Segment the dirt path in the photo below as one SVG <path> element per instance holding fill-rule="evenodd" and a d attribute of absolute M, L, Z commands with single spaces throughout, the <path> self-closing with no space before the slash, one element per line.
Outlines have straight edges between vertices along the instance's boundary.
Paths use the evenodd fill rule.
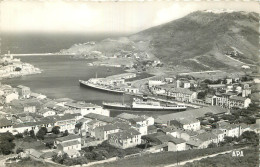
<path fill-rule="evenodd" d="M 228 151 L 218 153 L 205 156 L 200 157 L 185 161 L 179 162 L 178 164 L 176 163 L 164 166 L 167 167 L 172 167 L 181 165 L 185 165 L 186 163 L 190 163 L 196 161 L 198 161 L 202 159 L 207 158 L 214 157 L 218 155 L 222 155 L 225 154 L 230 153 L 235 150 L 239 150 L 247 148 L 248 147 L 245 147 L 243 148 L 230 150 Z"/>

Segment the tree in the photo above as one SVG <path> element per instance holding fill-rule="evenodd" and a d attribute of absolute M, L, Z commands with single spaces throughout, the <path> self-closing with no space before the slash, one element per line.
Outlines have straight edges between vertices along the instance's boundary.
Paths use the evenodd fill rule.
<path fill-rule="evenodd" d="M 19 67 L 16 67 L 15 70 L 16 71 L 20 71 L 23 70 Z"/>
<path fill-rule="evenodd" d="M 35 135 L 34 130 L 30 130 L 29 133 L 30 137 L 35 138 L 36 138 Z"/>
<path fill-rule="evenodd" d="M 44 136 L 45 136 L 47 132 L 47 128 L 45 127 L 43 127 L 37 132 L 36 137 L 39 139 L 44 140 Z"/>
<path fill-rule="evenodd" d="M 60 127 L 58 126 L 56 126 L 52 128 L 52 133 L 57 134 L 61 133 L 60 132 Z"/>
<path fill-rule="evenodd" d="M 15 135 L 15 138 L 18 139 L 23 138 L 23 134 L 21 133 L 19 133 Z"/>
<path fill-rule="evenodd" d="M 3 154 L 7 155 L 11 153 L 12 153 L 13 148 L 14 150 L 15 144 L 13 142 L 14 138 L 15 139 L 13 135 L 9 132 L 5 132 L 7 133 L 1 133 L 0 136 L 0 152 Z"/>
<path fill-rule="evenodd" d="M 198 95 L 198 99 L 204 99 L 206 95 L 206 92 L 204 90 L 203 92 L 199 92 Z"/>
<path fill-rule="evenodd" d="M 16 154 L 20 154 L 19 153 L 24 151 L 23 148 L 18 148 L 17 147 Z"/>
<path fill-rule="evenodd" d="M 217 147 L 217 144 L 215 143 L 210 143 L 208 146 L 208 148 L 213 148 Z"/>
<path fill-rule="evenodd" d="M 259 140 L 258 139 L 258 135 L 253 131 L 246 131 L 244 132 L 243 132 L 241 136 L 239 138 L 240 141 L 245 140 L 245 142 L 251 143 L 258 144 Z"/>
<path fill-rule="evenodd" d="M 65 130 L 64 134 L 63 132 L 63 136 L 68 136 L 69 135 L 68 130 Z"/>

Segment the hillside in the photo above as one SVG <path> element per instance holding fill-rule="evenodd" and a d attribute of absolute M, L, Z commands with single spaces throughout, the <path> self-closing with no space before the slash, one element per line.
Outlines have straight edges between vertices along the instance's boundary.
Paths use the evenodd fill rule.
<path fill-rule="evenodd" d="M 157 58 L 166 64 L 173 68 L 173 70 L 185 69 L 189 71 L 193 71 L 219 69 L 231 69 L 235 70 L 240 69 L 242 65 L 246 64 L 251 65 L 255 65 L 257 61 L 259 42 L 259 34 L 258 30 L 259 26 L 259 16 L 257 13 L 235 12 L 229 12 L 217 13 L 202 11 L 197 11 L 177 20 L 158 26 L 151 28 L 130 36 L 114 39 L 107 39 L 91 45 L 87 44 L 75 45 L 68 49 L 61 52 L 89 55 L 94 54 L 98 51 L 100 57 L 109 57 L 117 55 L 124 55 L 128 54 L 137 55 L 146 55 L 148 59 Z"/>
<path fill-rule="evenodd" d="M 226 52 L 230 54 L 233 51 L 237 53 L 236 57 L 233 55 L 235 59 L 239 60 L 246 63 L 255 63 L 258 55 L 259 41 L 259 34 L 258 30 L 259 24 L 259 15 L 256 13 L 234 12 L 230 13 L 221 13 L 217 14 L 208 12 L 198 11 L 179 19 L 156 27 L 151 28 L 131 36 L 130 39 L 137 41 L 143 39 L 149 40 L 149 45 L 154 55 L 164 62 L 170 62 L 170 64 L 175 65 L 179 64 L 199 70 L 214 68 L 227 68 L 240 66 L 240 63 L 225 56 Z"/>

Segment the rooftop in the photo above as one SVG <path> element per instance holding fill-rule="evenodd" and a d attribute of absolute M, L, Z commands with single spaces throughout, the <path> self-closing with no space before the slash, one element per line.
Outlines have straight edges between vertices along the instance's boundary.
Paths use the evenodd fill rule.
<path fill-rule="evenodd" d="M 74 108 L 83 109 L 84 108 L 88 108 L 93 107 L 91 108 L 96 107 L 101 107 L 95 104 L 89 103 L 85 103 L 81 102 L 80 104 L 79 102 L 77 103 L 69 102 L 64 105 L 66 106 Z"/>
<path fill-rule="evenodd" d="M 179 144 L 187 142 L 186 141 L 180 138 L 173 138 L 175 137 L 171 138 L 172 139 L 168 142 L 174 142 L 172 143 Z"/>
<path fill-rule="evenodd" d="M 189 110 L 181 112 L 174 113 L 158 116 L 155 120 L 155 122 L 160 123 L 166 123 L 171 120 L 178 119 L 186 118 L 195 119 L 202 117 L 204 117 L 206 113 L 211 113 L 215 115 L 220 114 L 229 113 L 229 110 L 227 109 L 225 109 L 219 106 L 208 106 L 210 107 L 206 107 L 197 109 Z"/>
<path fill-rule="evenodd" d="M 206 141 L 214 139 L 218 138 L 217 137 L 216 135 L 210 132 L 206 132 L 199 134 L 195 137 L 202 141 Z"/>
<path fill-rule="evenodd" d="M 104 131 L 109 131 L 118 129 L 120 128 L 114 125 L 103 125 L 105 126 L 100 126 L 95 129 L 102 129 Z"/>
<path fill-rule="evenodd" d="M 109 123 L 112 123 L 114 120 L 114 118 L 102 115 L 93 113 L 90 113 L 84 116 L 86 118 L 90 118 L 94 120 L 97 120 Z"/>
<path fill-rule="evenodd" d="M 128 120 L 129 119 L 137 118 L 140 116 L 136 115 L 127 113 L 122 113 L 118 115 L 115 117 Z"/>
<path fill-rule="evenodd" d="M 246 98 L 239 96 L 230 96 L 229 98 L 230 100 L 241 101 L 245 101 L 246 99 Z"/>
<path fill-rule="evenodd" d="M 63 147 L 66 147 L 76 145 L 81 144 L 77 139 L 76 141 L 73 141 L 63 142 L 59 144 Z"/>
<path fill-rule="evenodd" d="M 80 137 L 80 136 L 72 134 L 70 134 L 70 135 L 58 138 L 55 140 L 62 142 L 73 140 L 79 139 Z M 74 140 L 74 142 L 75 142 L 75 141 Z"/>
<path fill-rule="evenodd" d="M 114 137 L 120 139 L 125 139 L 132 138 L 137 135 L 139 135 L 141 134 L 137 131 L 133 129 L 128 129 L 130 130 L 114 133 L 109 135 L 112 137 Z"/>

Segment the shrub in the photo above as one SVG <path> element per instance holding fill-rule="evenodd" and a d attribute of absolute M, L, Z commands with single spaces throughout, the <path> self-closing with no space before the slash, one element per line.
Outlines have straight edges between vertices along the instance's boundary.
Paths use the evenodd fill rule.
<path fill-rule="evenodd" d="M 17 147 L 16 154 L 20 154 L 19 153 L 24 151 L 23 148 L 18 148 Z"/>
<path fill-rule="evenodd" d="M 60 127 L 58 126 L 56 126 L 52 128 L 52 133 L 57 134 L 61 133 L 60 132 Z"/>
<path fill-rule="evenodd" d="M 18 139 L 23 138 L 23 134 L 21 133 L 19 133 L 15 135 L 15 138 Z"/>

